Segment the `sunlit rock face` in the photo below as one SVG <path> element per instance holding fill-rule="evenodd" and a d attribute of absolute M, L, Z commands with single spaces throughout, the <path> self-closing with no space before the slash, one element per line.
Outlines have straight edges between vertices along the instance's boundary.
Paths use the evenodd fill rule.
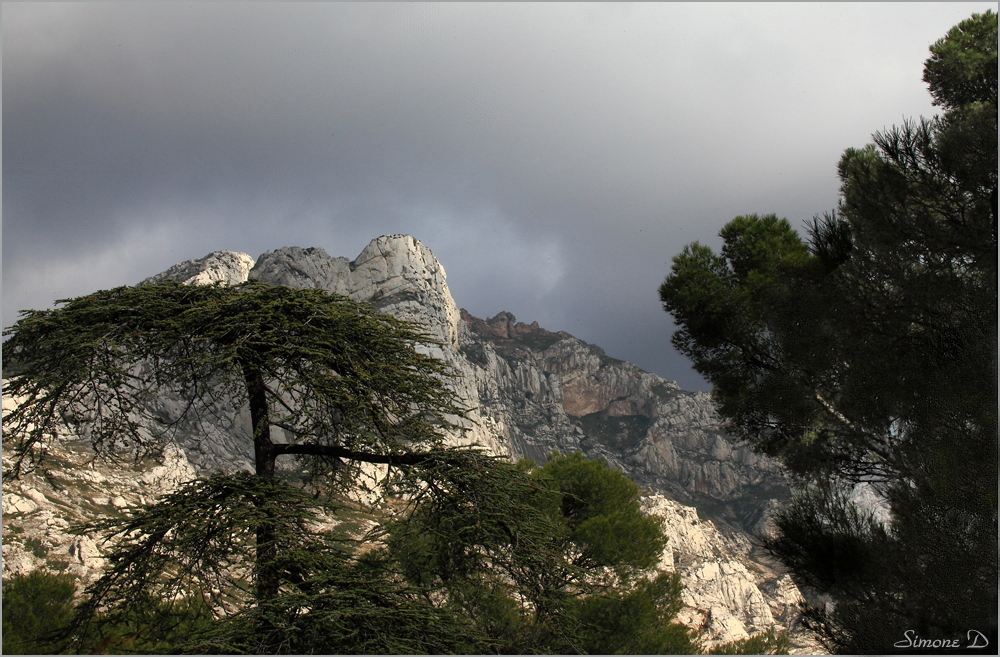
<path fill-rule="evenodd" d="M 249 273 L 254 266 L 255 262 L 252 257 L 245 253 L 226 251 L 216 251 L 200 259 L 189 260 L 173 266 L 161 273 L 144 280 L 143 284 L 160 282 L 164 280 L 172 280 L 191 285 L 210 284 L 218 282 L 230 285 L 246 281 Z"/>
<path fill-rule="evenodd" d="M 661 568 L 678 572 L 684 585 L 682 596 L 684 607 L 677 619 L 686 625 L 703 629 L 709 644 L 718 644 L 745 638 L 773 627 L 790 630 L 795 651 L 814 652 L 819 647 L 798 631 L 799 605 L 804 599 L 788 575 L 777 571 L 767 564 L 749 557 L 745 542 L 720 532 L 711 521 L 701 520 L 696 509 L 681 504 L 662 495 L 644 496 L 640 501 L 643 512 L 662 518 L 664 530 L 668 541 L 660 562 Z"/>
<path fill-rule="evenodd" d="M 428 248 L 412 237 L 405 235 L 381 236 L 372 241 L 353 262 L 341 257 L 331 257 L 321 248 L 288 247 L 262 254 L 248 276 L 273 284 L 302 288 L 319 288 L 369 303 L 378 310 L 399 318 L 419 322 L 437 339 L 457 348 L 458 310 L 448 288 L 444 269 Z"/>
<path fill-rule="evenodd" d="M 717 641 L 738 638 L 773 625 L 795 627 L 798 593 L 791 581 L 753 558 L 747 531 L 762 527 L 787 490 L 776 465 L 733 443 L 723 432 L 708 395 L 683 391 L 673 382 L 606 355 L 603 351 L 564 332 L 551 332 L 534 323 L 524 324 L 505 311 L 485 321 L 458 309 L 449 291 L 444 268 L 427 247 L 406 234 L 375 238 L 357 258 L 333 257 L 321 248 L 284 247 L 254 258 L 242 253 L 220 251 L 175 266 L 143 283 L 172 279 L 186 284 L 239 283 L 250 279 L 301 288 L 317 288 L 344 295 L 396 317 L 418 323 L 438 344 L 427 345 L 424 351 L 448 363 L 456 375 L 448 381 L 470 412 L 464 430 L 451 437 L 452 444 L 475 444 L 493 454 L 544 462 L 549 453 L 579 450 L 626 472 L 648 493 L 643 502 L 646 511 L 665 517 L 670 542 L 662 564 L 680 572 L 686 585 L 684 621 Z M 84 518 L 150 500 L 188 477 L 215 471 L 253 470 L 249 412 L 221 398 L 213 408 L 176 424 L 176 447 L 169 447 L 160 460 L 143 464 L 136 472 L 88 462 L 84 442 L 78 439 L 64 457 L 64 483 L 52 487 L 57 479 L 4 482 L 4 574 L 27 571 L 53 561 L 91 579 L 100 568 L 102 547 L 89 537 L 70 537 L 64 528 Z M 165 395 L 153 402 L 160 417 L 169 420 L 179 418 L 185 401 Z M 286 470 L 298 467 L 291 459 L 277 466 Z"/>
<path fill-rule="evenodd" d="M 424 345 L 425 352 L 446 362 L 458 376 L 448 382 L 470 411 L 462 433 L 454 435 L 451 444 L 477 444 L 493 454 L 509 456 L 509 448 L 492 428 L 490 420 L 481 416 L 477 410 L 478 402 L 469 365 L 459 350 L 460 314 L 448 287 L 445 270 L 430 250 L 413 237 L 406 235 L 376 237 L 353 262 L 341 257 L 333 258 L 320 248 L 286 247 L 262 254 L 248 276 L 272 284 L 303 288 L 319 288 L 372 305 L 376 310 L 419 325 L 437 344 Z"/>

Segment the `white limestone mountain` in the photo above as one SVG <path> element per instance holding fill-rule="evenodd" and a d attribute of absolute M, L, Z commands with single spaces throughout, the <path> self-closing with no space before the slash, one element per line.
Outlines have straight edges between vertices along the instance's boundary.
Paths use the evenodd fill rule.
<path fill-rule="evenodd" d="M 172 279 L 184 282 L 261 280 L 273 284 L 324 289 L 373 305 L 377 310 L 419 323 L 442 344 L 427 350 L 447 362 L 458 375 L 454 384 L 467 407 L 474 409 L 464 441 L 482 445 L 492 452 L 543 461 L 550 451 L 570 452 L 580 450 L 589 457 L 600 457 L 626 472 L 642 486 L 698 508 L 704 515 L 726 526 L 753 530 L 772 501 L 788 494 L 776 464 L 731 441 L 722 430 L 707 393 L 682 391 L 676 384 L 626 362 L 608 357 L 600 348 L 563 333 L 517 322 L 512 314 L 504 312 L 484 321 L 458 309 L 448 289 L 444 269 L 428 248 L 409 235 L 391 235 L 374 239 L 354 261 L 329 255 L 321 248 L 286 247 L 261 255 L 250 269 L 248 255 L 217 251 L 198 261 L 187 261 L 143 282 Z M 249 445 L 220 435 L 191 446 L 189 456 L 196 465 L 219 469 L 236 459 L 251 460 Z M 218 434 L 210 426 L 190 435 Z M 223 433 L 233 436 L 232 427 L 226 426 Z"/>
<path fill-rule="evenodd" d="M 674 383 L 618 359 L 570 335 L 520 323 L 507 312 L 484 321 L 458 309 L 448 289 L 444 268 L 425 245 L 405 234 L 375 238 L 354 261 L 329 255 L 321 248 L 286 247 L 261 255 L 256 261 L 242 253 L 220 252 L 176 265 L 142 283 L 171 279 L 190 284 L 243 282 L 249 278 L 301 288 L 321 288 L 373 305 L 377 310 L 420 323 L 440 344 L 426 347 L 429 353 L 447 362 L 456 374 L 451 384 L 471 410 L 466 430 L 453 441 L 479 445 L 494 454 L 543 460 L 549 452 L 580 450 L 625 471 L 647 491 L 644 508 L 665 518 L 670 540 L 662 563 L 681 572 L 686 587 L 684 621 L 704 629 L 710 641 L 730 640 L 774 626 L 795 627 L 799 594 L 790 580 L 754 555 L 746 532 L 763 523 L 770 508 L 787 493 L 777 465 L 732 442 L 722 430 L 707 394 L 683 391 Z M 220 408 L 177 425 L 177 448 L 167 448 L 161 461 L 140 466 L 138 472 L 87 462 L 85 443 L 72 436 L 52 475 L 4 483 L 4 574 L 27 571 L 46 563 L 64 563 L 87 580 L 100 568 L 100 547 L 88 538 L 70 535 L 65 528 L 97 514 L 150 499 L 194 473 L 252 468 L 248 413 L 219 401 Z M 183 401 L 163 397 L 155 402 L 162 418 L 178 415 Z"/>

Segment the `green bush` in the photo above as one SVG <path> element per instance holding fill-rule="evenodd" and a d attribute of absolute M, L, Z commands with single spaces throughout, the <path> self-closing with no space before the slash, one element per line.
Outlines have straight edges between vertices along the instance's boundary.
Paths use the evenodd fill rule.
<path fill-rule="evenodd" d="M 73 596 L 76 588 L 74 578 L 67 574 L 56 574 L 40 571 L 36 571 L 26 575 L 17 575 L 2 582 L 2 646 L 4 654 L 57 654 L 62 647 L 55 637 L 58 631 L 66 627 L 73 615 Z"/>

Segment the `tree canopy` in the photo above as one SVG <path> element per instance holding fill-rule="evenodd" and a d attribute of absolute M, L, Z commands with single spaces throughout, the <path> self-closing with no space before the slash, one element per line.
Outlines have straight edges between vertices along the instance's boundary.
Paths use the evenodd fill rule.
<path fill-rule="evenodd" d="M 539 469 L 528 461 L 503 468 L 503 485 L 477 483 L 469 492 L 424 503 L 419 492 L 412 499 L 415 509 L 389 528 L 388 544 L 411 581 L 418 582 L 450 600 L 502 639 L 501 652 L 602 653 L 613 643 L 619 643 L 611 652 L 625 651 L 644 639 L 653 646 L 652 633 L 663 631 L 659 653 L 686 653 L 698 650 L 695 638 L 682 626 L 667 627 L 679 609 L 680 584 L 676 576 L 665 573 L 650 581 L 665 544 L 660 520 L 640 513 L 638 487 L 620 472 L 576 454 L 552 457 Z M 630 625 L 606 626 L 597 619 L 604 614 L 620 611 L 630 604 L 638 606 Z M 488 471 L 472 474 L 476 479 L 493 478 L 497 475 Z"/>
<path fill-rule="evenodd" d="M 49 632 L 68 623 L 72 617 L 75 586 L 70 576 L 51 574 L 35 571 L 23 577 L 3 581 L 2 589 L 4 611 L 2 621 L 2 646 L 4 654 L 40 654 L 51 651 L 46 640 Z"/>
<path fill-rule="evenodd" d="M 934 46 L 924 72 L 936 102 L 947 110 L 943 116 L 911 122 L 874 135 L 872 145 L 846 151 L 838 164 L 842 196 L 837 209 L 813 220 L 804 239 L 776 215 L 737 217 L 723 228 L 721 254 L 695 242 L 674 258 L 672 269 L 659 290 L 664 307 L 678 323 L 672 342 L 712 384 L 714 400 L 730 431 L 763 453 L 779 458 L 799 483 L 800 497 L 778 520 L 779 535 L 768 543 L 804 584 L 835 599 L 834 612 L 812 609 L 810 618 L 832 649 L 850 652 L 888 652 L 910 630 L 925 638 L 963 638 L 969 629 L 995 632 L 997 553 L 997 195 L 997 14 L 990 12 L 965 20 Z M 853 503 L 850 493 L 858 485 L 873 491 L 889 511 L 889 520 Z"/>
<path fill-rule="evenodd" d="M 414 461 L 413 451 L 438 444 L 464 412 L 445 383 L 446 369 L 442 362 L 419 353 L 416 345 L 434 342 L 415 326 L 377 313 L 366 306 L 320 290 L 272 286 L 253 280 L 237 286 L 185 286 L 172 281 L 137 287 L 120 287 L 69 300 L 55 310 L 29 311 L 9 330 L 4 352 L 17 363 L 5 392 L 25 399 L 5 420 L 9 428 L 3 440 L 16 456 L 14 475 L 27 459 L 38 457 L 43 440 L 63 418 L 85 428 L 95 448 L 112 457 L 121 448 L 148 448 L 164 438 L 180 418 L 165 422 L 151 405 L 157 396 L 169 391 L 188 401 L 184 414 L 195 414 L 220 399 L 231 399 L 234 407 L 250 409 L 256 473 L 273 477 L 275 460 L 286 453 L 316 457 L 333 467 L 350 470 L 357 462 L 388 463 Z M 291 439 L 275 440 L 277 428 Z"/>
<path fill-rule="evenodd" d="M 991 11 L 982 14 L 973 16 L 950 29 L 947 34 L 930 47 L 932 55 L 926 62 L 923 79 L 928 85 L 935 103 L 949 110 L 957 109 L 979 102 L 997 106 L 997 14 Z"/>

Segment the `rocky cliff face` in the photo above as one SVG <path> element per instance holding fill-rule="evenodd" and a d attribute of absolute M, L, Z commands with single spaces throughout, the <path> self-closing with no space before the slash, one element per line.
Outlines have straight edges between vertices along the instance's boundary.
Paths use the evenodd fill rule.
<path fill-rule="evenodd" d="M 204 258 L 185 261 L 176 265 L 161 273 L 144 280 L 142 284 L 160 282 L 166 280 L 174 280 L 185 284 L 194 285 L 209 284 L 220 282 L 229 285 L 246 281 L 249 273 L 255 264 L 253 258 L 244 253 L 221 251 L 210 254 Z"/>
<path fill-rule="evenodd" d="M 784 627 L 792 630 L 790 634 L 795 652 L 817 652 L 819 646 L 798 630 L 799 605 L 803 599 L 798 589 L 788 574 L 777 572 L 766 564 L 749 559 L 745 555 L 746 544 L 732 537 L 721 534 L 712 522 L 699 519 L 697 510 L 683 505 L 662 495 L 657 494 L 641 498 L 642 509 L 647 513 L 663 517 L 668 543 L 660 562 L 660 567 L 678 572 L 684 584 L 682 599 L 685 605 L 678 617 L 679 621 L 690 627 L 702 628 L 713 643 L 740 639 L 772 627 Z"/>
<path fill-rule="evenodd" d="M 753 561 L 744 529 L 754 527 L 786 490 L 776 465 L 731 442 L 720 427 L 707 394 L 682 391 L 673 383 L 614 358 L 566 333 L 520 323 L 507 312 L 484 321 L 458 309 L 448 289 L 444 269 L 428 249 L 411 236 L 395 235 L 374 239 L 355 260 L 329 256 L 323 249 L 290 247 L 263 254 L 255 261 L 244 253 L 220 252 L 178 265 L 144 282 L 172 279 L 191 284 L 219 281 L 230 284 L 254 278 L 273 284 L 325 289 L 372 305 L 380 311 L 420 323 L 439 344 L 426 347 L 429 353 L 447 362 L 457 375 L 451 383 L 471 410 L 465 432 L 453 437 L 454 443 L 477 444 L 495 454 L 543 461 L 549 452 L 580 450 L 625 471 L 652 495 L 644 501 L 648 512 L 665 516 L 671 539 L 663 563 L 680 571 L 687 586 L 687 623 L 706 628 L 709 638 L 729 640 L 775 624 L 794 625 L 797 590 L 760 562 Z M 4 574 L 31 569 L 55 554 L 72 568 L 92 574 L 99 565 L 99 548 L 91 542 L 77 547 L 63 525 L 149 498 L 192 473 L 251 468 L 248 412 L 221 403 L 217 409 L 179 424 L 177 438 L 180 449 L 166 452 L 161 463 L 148 465 L 138 476 L 83 462 L 81 442 L 64 456 L 67 481 L 75 475 L 87 490 L 53 486 L 50 481 L 4 482 Z M 161 418 L 179 415 L 183 400 L 164 398 L 156 401 Z M 721 534 L 712 522 L 698 520 L 699 512 L 728 530 Z"/>
<path fill-rule="evenodd" d="M 675 383 L 608 356 L 602 350 L 563 332 L 550 332 L 536 325 L 519 323 L 506 311 L 484 321 L 461 311 L 465 330 L 460 333 L 460 348 L 475 375 L 480 413 L 493 419 L 514 454 L 542 462 L 550 451 L 568 452 L 578 450 L 592 458 L 602 458 L 626 472 L 642 486 L 699 508 L 705 515 L 729 527 L 751 529 L 773 499 L 782 499 L 788 492 L 776 464 L 753 453 L 748 447 L 735 445 L 722 430 L 707 393 L 682 391 Z"/>

